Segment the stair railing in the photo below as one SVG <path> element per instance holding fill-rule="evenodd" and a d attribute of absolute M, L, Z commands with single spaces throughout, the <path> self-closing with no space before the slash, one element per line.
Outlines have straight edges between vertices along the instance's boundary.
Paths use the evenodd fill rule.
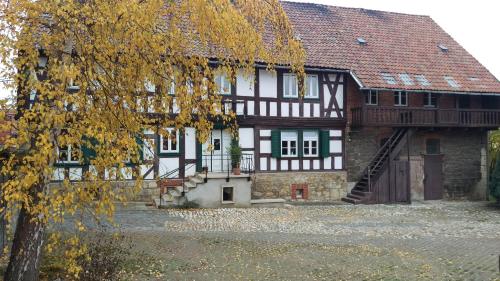
<path fill-rule="evenodd" d="M 158 181 L 164 180 L 167 179 L 173 179 L 177 178 L 173 175 L 177 175 L 181 181 L 182 187 L 182 194 L 184 197 L 185 191 L 185 177 L 180 177 L 179 173 L 181 169 L 181 167 L 178 167 L 178 168 L 171 170 L 164 174 L 160 176 L 159 175 Z M 196 163 L 186 163 L 183 167 L 184 169 L 184 173 L 190 168 L 196 165 Z M 161 188 L 159 188 L 159 194 L 160 202 L 159 207 L 163 206 L 162 205 L 163 199 L 163 193 Z"/>
<path fill-rule="evenodd" d="M 376 170 L 378 166 L 385 162 L 386 157 L 389 156 L 394 146 L 400 141 L 402 136 L 406 133 L 407 129 L 399 129 L 394 132 L 391 136 L 382 146 L 375 154 L 370 161 L 368 165 L 363 174 L 367 174 L 368 186 L 368 191 L 372 193 L 372 171 Z"/>

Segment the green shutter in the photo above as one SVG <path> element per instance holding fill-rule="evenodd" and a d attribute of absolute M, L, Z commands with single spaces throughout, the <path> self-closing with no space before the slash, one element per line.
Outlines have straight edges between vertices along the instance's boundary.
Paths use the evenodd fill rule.
<path fill-rule="evenodd" d="M 281 158 L 281 134 L 280 130 L 272 130 L 271 133 L 271 147 L 272 157 L 277 158 Z"/>
<path fill-rule="evenodd" d="M 330 146 L 329 131 L 327 130 L 325 131 L 320 131 L 320 148 L 321 146 L 320 152 L 320 156 L 324 158 L 329 157 L 330 155 Z"/>
<path fill-rule="evenodd" d="M 136 142 L 138 146 L 139 150 L 139 158 L 140 162 L 143 162 L 144 158 L 144 140 L 140 137 L 137 136 L 136 138 Z"/>
<path fill-rule="evenodd" d="M 82 152 L 85 164 L 89 164 L 91 160 L 95 159 L 97 155 L 95 148 L 96 147 L 98 143 L 96 139 L 95 138 L 83 137 L 82 146 Z"/>

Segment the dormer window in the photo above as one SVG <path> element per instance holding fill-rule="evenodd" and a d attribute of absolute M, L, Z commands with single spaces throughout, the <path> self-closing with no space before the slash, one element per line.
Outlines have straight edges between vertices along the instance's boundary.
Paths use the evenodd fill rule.
<path fill-rule="evenodd" d="M 447 46 L 443 44 L 439 44 L 438 47 L 441 51 L 446 53 L 449 50 Z"/>
<path fill-rule="evenodd" d="M 445 76 L 444 79 L 449 85 L 451 87 L 456 88 L 460 88 L 460 86 L 453 77 L 449 76 Z"/>
<path fill-rule="evenodd" d="M 408 85 L 409 86 L 414 85 L 414 83 L 412 79 L 409 74 L 403 73 L 404 74 L 399 74 L 399 77 L 404 84 L 404 85 Z"/>
<path fill-rule="evenodd" d="M 385 82 L 390 85 L 396 85 L 397 83 L 397 82 L 393 75 L 392 75 L 388 73 L 381 73 L 381 75 Z"/>
<path fill-rule="evenodd" d="M 366 41 L 363 37 L 358 37 L 357 40 L 358 44 L 361 45 L 366 45 L 367 42 Z"/>

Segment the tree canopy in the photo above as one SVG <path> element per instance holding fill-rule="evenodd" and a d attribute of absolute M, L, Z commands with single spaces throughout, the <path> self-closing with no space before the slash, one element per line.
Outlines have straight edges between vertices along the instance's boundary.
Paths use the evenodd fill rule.
<path fill-rule="evenodd" d="M 21 217 L 26 220 L 17 224 L 16 237 L 24 230 L 43 233 L 48 223 L 61 222 L 65 215 L 85 210 L 95 215 L 113 215 L 114 201 L 124 199 L 124 194 L 112 188 L 110 179 L 121 179 L 119 171 L 129 163 L 140 163 L 143 146 L 138 140 L 147 129 L 168 136 L 164 128 L 173 127 L 180 131 L 187 127 L 195 127 L 200 141 L 206 140 L 215 120 L 228 123 L 234 122 L 234 115 L 223 111 L 216 84 L 212 78 L 219 73 L 224 73 L 233 79 L 239 70 L 248 75 L 253 74 L 255 62 L 263 62 L 271 69 L 277 64 L 289 66 L 291 70 L 303 76 L 304 52 L 278 0 L 184 0 L 180 1 L 158 0 L 2 0 L 0 6 L 0 58 L 3 65 L 2 77 L 17 89 L 15 103 L 17 118 L 16 123 L 6 122 L 3 127 L 15 126 L 16 134 L 7 138 L 4 144 L 12 150 L 1 171 L 10 178 L 2 186 L 2 201 L 11 216 L 14 210 L 21 210 Z M 90 164 L 91 169 L 83 174 L 83 182 L 71 182 L 67 179 L 59 185 L 49 188 L 58 154 L 58 148 L 69 148 L 77 162 Z M 14 238 L 13 253 L 34 253 L 36 259 L 21 257 L 10 263 L 21 263 L 16 276 L 38 269 L 39 249 L 45 240 L 36 240 L 29 244 L 17 246 Z M 136 169 L 129 169 L 139 179 L 136 188 L 140 188 L 140 175 Z M 69 264 L 73 273 L 78 274 L 78 267 Z M 91 151 L 92 157 L 85 157 L 85 151 Z M 85 228 L 77 221 L 79 229 Z"/>

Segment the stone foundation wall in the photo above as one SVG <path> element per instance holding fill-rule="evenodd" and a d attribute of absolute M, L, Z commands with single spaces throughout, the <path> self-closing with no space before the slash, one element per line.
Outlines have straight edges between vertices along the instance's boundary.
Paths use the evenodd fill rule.
<path fill-rule="evenodd" d="M 347 194 L 347 172 L 343 171 L 338 171 L 334 172 L 294 172 L 272 173 L 260 173 L 256 174 L 254 180 L 252 188 L 252 199 L 268 199 L 281 198 L 287 200 L 300 200 L 323 201 L 334 201 L 339 200 Z M 304 194 L 306 198 L 301 199 L 293 194 L 291 190 L 304 189 Z M 298 199 L 292 199 L 296 197 Z"/>

